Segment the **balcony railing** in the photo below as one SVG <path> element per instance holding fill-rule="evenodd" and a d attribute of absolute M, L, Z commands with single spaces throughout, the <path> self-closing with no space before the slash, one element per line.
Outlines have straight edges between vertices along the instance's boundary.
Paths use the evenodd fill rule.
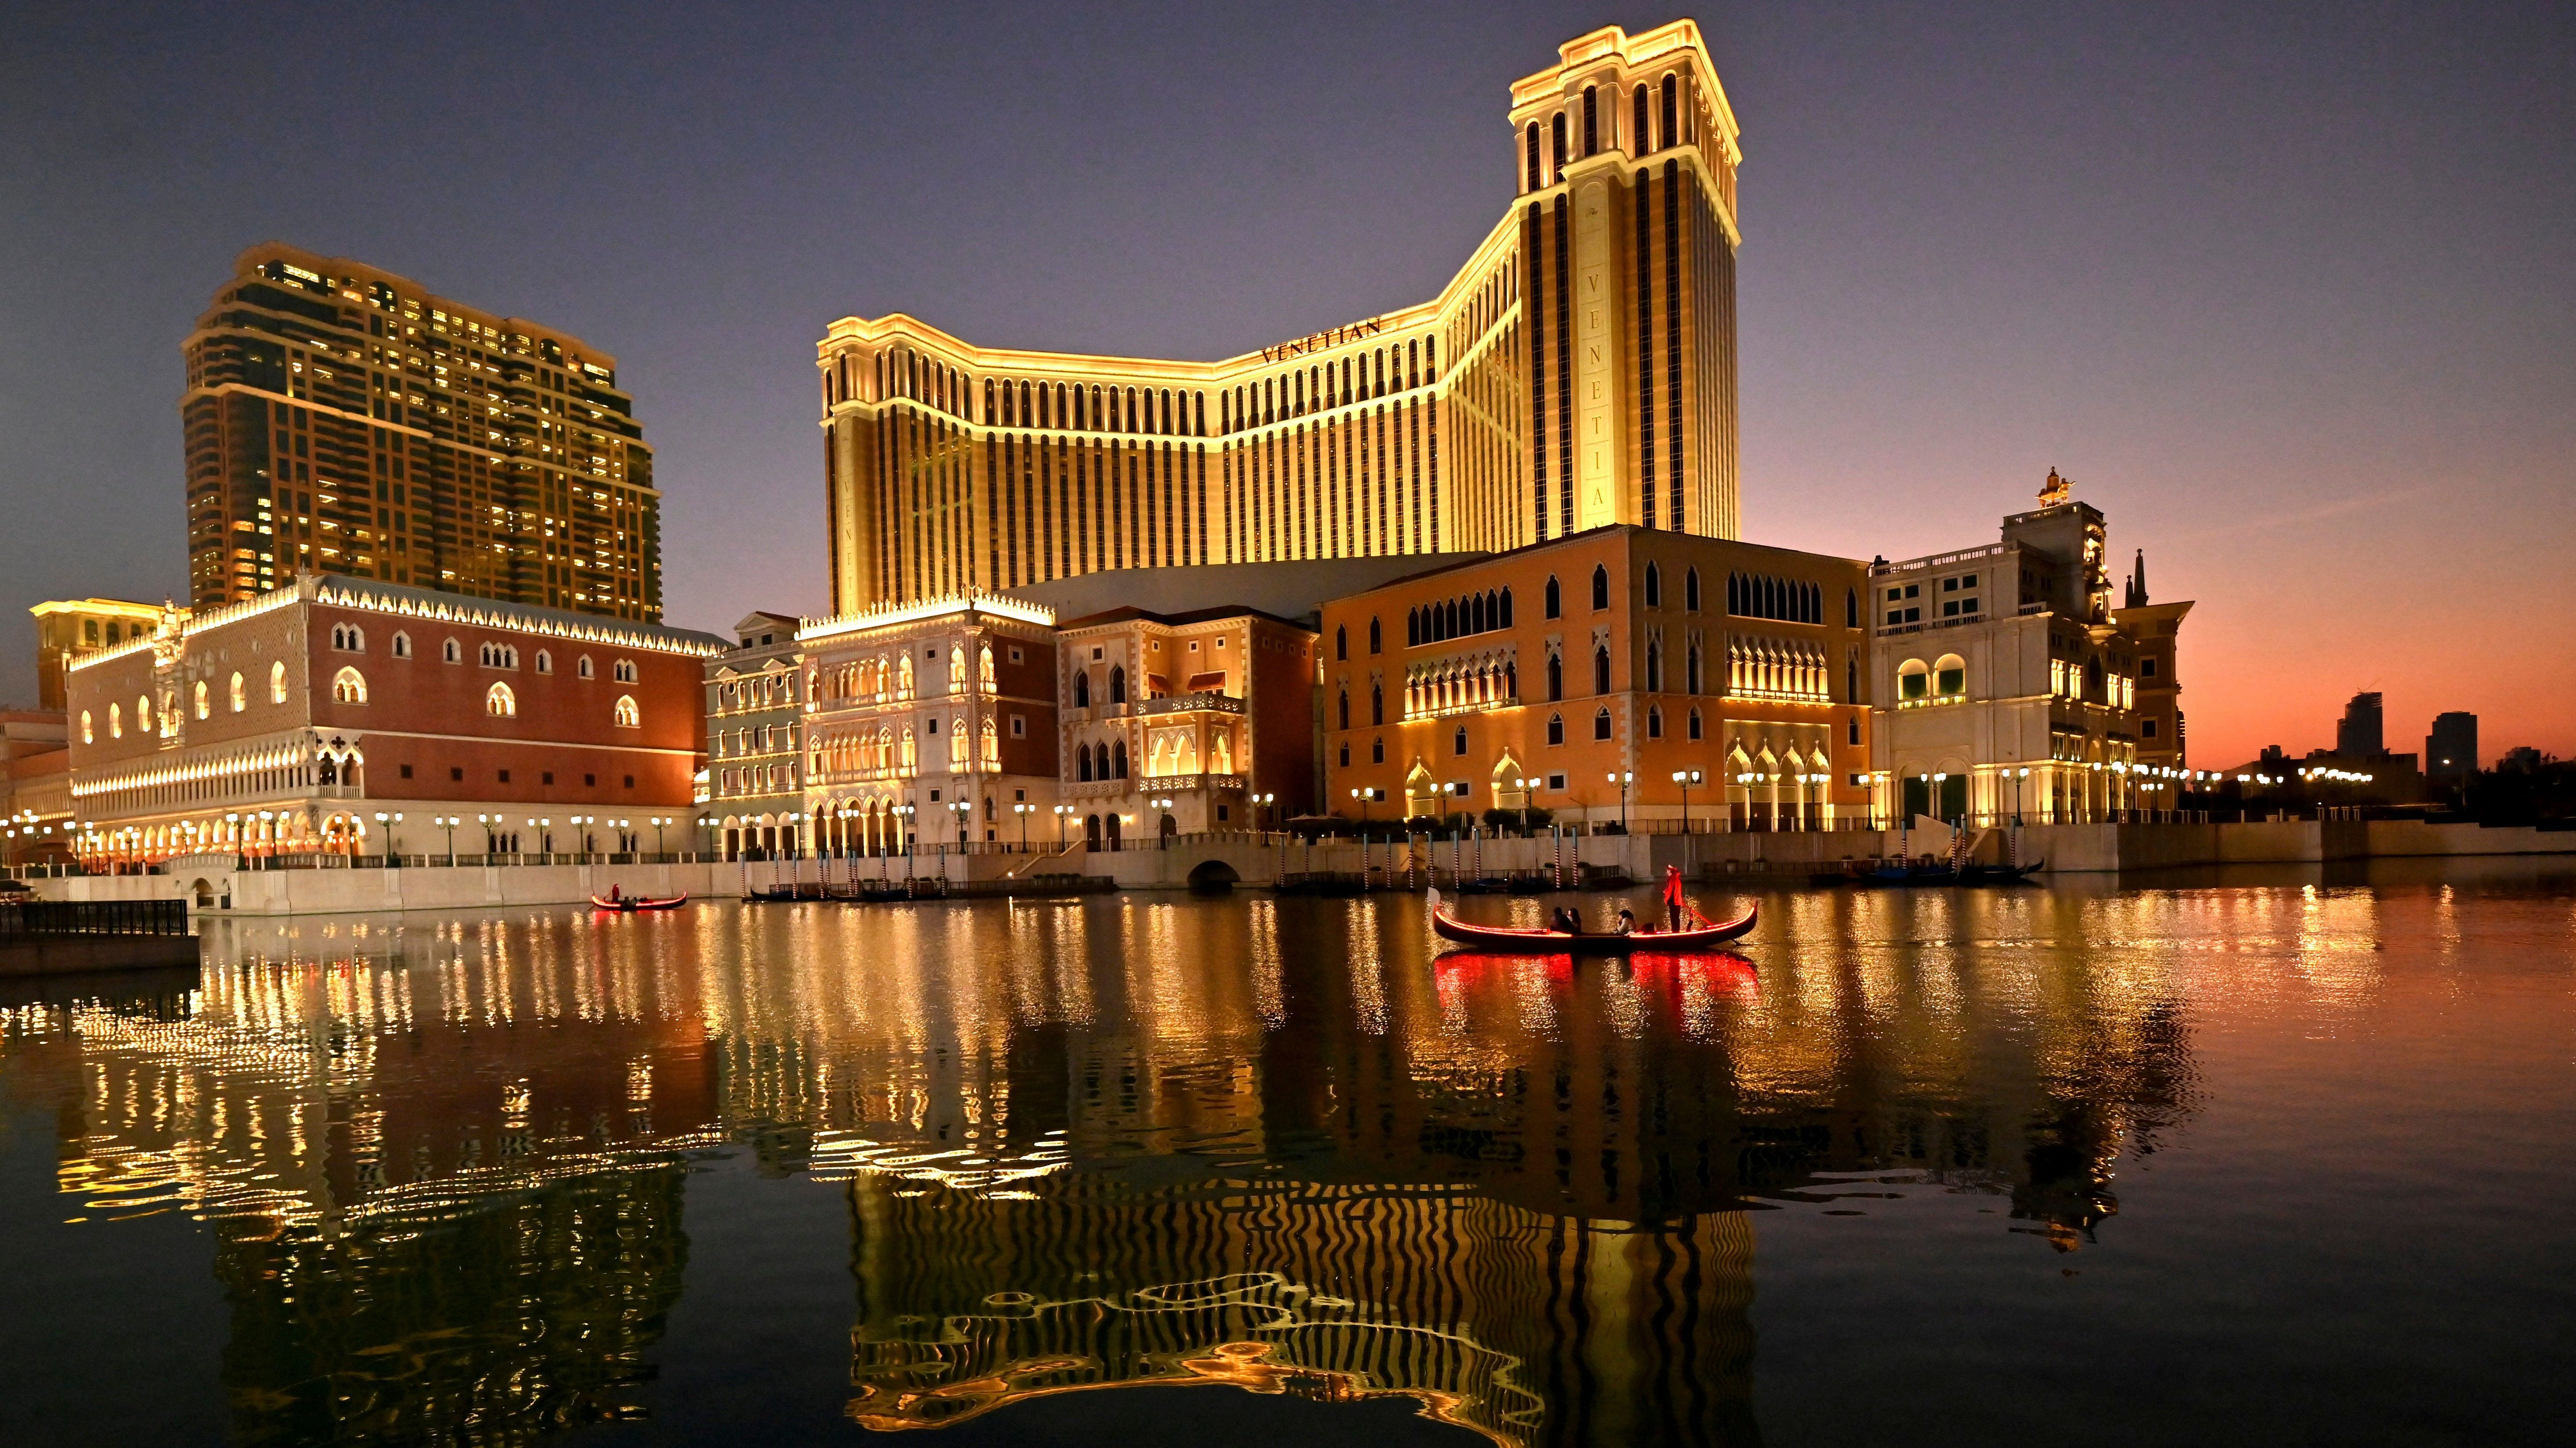
<path fill-rule="evenodd" d="M 1176 713 L 1205 711 L 1241 715 L 1244 711 L 1244 700 L 1213 691 L 1198 691 L 1189 693 L 1149 699 L 1137 708 L 1138 714 L 1146 716 Z"/>

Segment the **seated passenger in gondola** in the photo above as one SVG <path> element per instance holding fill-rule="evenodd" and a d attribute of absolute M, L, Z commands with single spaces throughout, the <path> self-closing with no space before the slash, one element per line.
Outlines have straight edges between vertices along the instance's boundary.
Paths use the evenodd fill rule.
<path fill-rule="evenodd" d="M 1582 923 L 1578 914 L 1570 908 L 1558 907 L 1551 917 L 1550 928 L 1571 935 L 1578 935 L 1583 933 Z"/>
<path fill-rule="evenodd" d="M 1636 932 L 1637 922 L 1634 912 L 1630 909 L 1624 908 L 1620 911 L 1617 933 L 1621 935 L 1628 935 Z"/>

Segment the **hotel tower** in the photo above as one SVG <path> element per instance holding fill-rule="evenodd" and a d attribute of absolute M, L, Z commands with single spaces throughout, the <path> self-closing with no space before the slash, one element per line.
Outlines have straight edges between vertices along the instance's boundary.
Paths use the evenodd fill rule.
<path fill-rule="evenodd" d="M 366 265 L 270 243 L 246 250 L 184 346 L 188 376 L 184 399 L 192 605 L 202 612 L 291 584 L 298 572 L 335 574 L 649 623 L 661 618 L 658 507 L 651 457 L 611 357 L 564 332 L 435 297 L 408 279 Z"/>
<path fill-rule="evenodd" d="M 1737 126 L 1696 24 L 1683 19 L 1638 36 L 1607 27 L 1563 45 L 1557 63 L 1512 85 L 1510 159 L 1518 196 L 1437 298 L 1213 363 L 979 348 L 906 315 L 837 320 L 818 347 L 834 611 L 1036 583 L 1106 569 L 1507 549 L 1617 522 L 1731 539 L 1738 533 L 1735 281 Z"/>

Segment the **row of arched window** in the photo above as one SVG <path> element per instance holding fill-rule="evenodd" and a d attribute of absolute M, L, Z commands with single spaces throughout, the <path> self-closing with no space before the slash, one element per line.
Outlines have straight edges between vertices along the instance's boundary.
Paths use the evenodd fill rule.
<path fill-rule="evenodd" d="M 1042 380 L 984 378 L 981 384 L 981 422 L 988 426 L 1145 436 L 1210 436 L 1206 391 Z M 1426 336 L 1344 355 L 1220 391 L 1216 434 L 1228 434 L 1409 391 L 1437 381 L 1439 339 Z M 971 423 L 977 419 L 971 376 L 905 347 L 877 355 L 877 398 L 906 398 Z M 825 408 L 857 398 L 847 354 L 825 369 Z"/>
<path fill-rule="evenodd" d="M 514 645 L 488 640 L 478 646 L 478 663 L 485 667 L 512 670 L 520 668 L 520 653 Z M 331 630 L 331 647 L 338 652 L 365 653 L 368 647 L 364 630 L 355 624 L 335 624 Z M 633 683 L 639 680 L 639 666 L 628 658 L 612 661 L 611 674 L 616 682 Z M 389 654 L 396 659 L 413 658 L 413 642 L 407 632 L 396 630 L 389 641 Z M 540 648 L 533 653 L 533 672 L 550 675 L 555 671 L 552 651 Z M 451 637 L 442 642 L 442 661 L 456 664 L 462 661 L 461 642 Z M 575 660 L 575 676 L 584 679 L 594 678 L 594 663 L 586 653 Z"/>
<path fill-rule="evenodd" d="M 1310 364 L 1306 368 L 1234 387 L 1220 394 L 1219 432 L 1227 434 L 1386 397 L 1392 393 L 1412 390 L 1436 382 L 1439 373 L 1437 337 L 1422 337 Z"/>
<path fill-rule="evenodd" d="M 1128 702 L 1128 684 L 1126 672 L 1121 665 L 1112 665 L 1107 674 L 1104 702 L 1109 705 L 1121 705 Z M 1073 703 L 1076 708 L 1092 707 L 1093 693 L 1090 671 L 1082 668 L 1074 673 Z"/>
<path fill-rule="evenodd" d="M 1730 615 L 1819 625 L 1824 622 L 1821 586 L 1811 582 L 1731 572 L 1728 578 L 1727 611 Z"/>
<path fill-rule="evenodd" d="M 1407 646 L 1412 647 L 1513 627 L 1512 590 L 1505 588 L 1450 599 L 1410 610 L 1407 619 Z"/>
<path fill-rule="evenodd" d="M 1603 133 L 1617 129 L 1618 90 L 1612 86 L 1605 101 L 1601 86 L 1585 86 L 1576 112 L 1559 111 L 1549 119 L 1545 153 L 1538 121 L 1525 123 L 1523 142 L 1523 194 L 1556 184 L 1569 160 L 1578 155 L 1586 158 L 1623 145 L 1632 156 L 1642 157 L 1695 139 L 1695 108 L 1688 105 L 1680 72 L 1669 72 L 1656 84 L 1638 82 L 1630 94 L 1629 130 L 1625 138 Z M 1682 124 L 1687 117 L 1694 123 L 1688 131 Z"/>
<path fill-rule="evenodd" d="M 1087 747 L 1079 745 L 1075 747 L 1077 780 L 1083 782 L 1102 780 L 1124 779 L 1129 777 L 1129 764 L 1126 743 L 1121 739 L 1112 743 L 1102 743 Z"/>

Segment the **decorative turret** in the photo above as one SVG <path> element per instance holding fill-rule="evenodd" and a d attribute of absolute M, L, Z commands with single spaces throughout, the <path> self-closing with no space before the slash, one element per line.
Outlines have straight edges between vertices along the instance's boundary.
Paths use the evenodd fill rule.
<path fill-rule="evenodd" d="M 2147 606 L 2149 602 L 2143 553 L 2140 548 L 2136 553 L 2133 573 L 2126 586 L 2124 608 L 2138 608 Z"/>

